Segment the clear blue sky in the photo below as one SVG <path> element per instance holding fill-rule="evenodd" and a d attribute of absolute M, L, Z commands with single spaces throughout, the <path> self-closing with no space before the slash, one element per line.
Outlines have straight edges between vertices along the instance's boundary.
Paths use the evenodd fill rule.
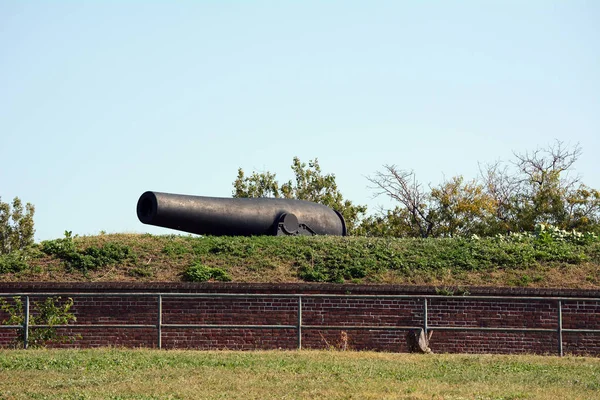
<path fill-rule="evenodd" d="M 585 184 L 600 189 L 600 1 L 593 1 L 274 1 L 0 1 L 0 195 L 5 202 L 17 196 L 36 205 L 36 240 L 59 238 L 66 229 L 82 235 L 109 232 L 168 232 L 140 224 L 135 213 L 137 198 L 146 190 L 213 196 L 230 196 L 237 169 L 276 172 L 281 181 L 290 179 L 292 158 L 297 155 L 304 161 L 317 157 L 325 173 L 334 173 L 342 193 L 354 202 L 368 205 L 371 211 L 388 201 L 374 197 L 365 177 L 388 164 L 415 171 L 420 182 L 434 184 L 459 173 L 470 179 L 478 175 L 478 163 L 511 158 L 513 151 L 522 152 L 560 140 L 583 147 L 583 154 L 575 165 Z"/>

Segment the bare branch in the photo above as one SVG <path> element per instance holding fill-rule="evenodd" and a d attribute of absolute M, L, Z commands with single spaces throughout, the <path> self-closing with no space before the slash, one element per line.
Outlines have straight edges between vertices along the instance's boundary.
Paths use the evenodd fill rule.
<path fill-rule="evenodd" d="M 384 195 L 401 203 L 408 211 L 417 225 L 422 237 L 426 237 L 432 232 L 433 224 L 426 212 L 427 206 L 426 195 L 421 188 L 421 184 L 417 182 L 414 172 L 399 169 L 394 165 L 384 165 L 385 172 L 377 171 L 374 176 L 366 178 L 375 186 L 369 188 L 376 190 L 375 196 Z"/>
<path fill-rule="evenodd" d="M 547 183 L 548 179 L 554 176 L 555 177 L 562 173 L 570 170 L 573 165 L 582 154 L 582 150 L 579 144 L 577 144 L 571 148 L 565 145 L 562 141 L 556 140 L 554 144 L 550 145 L 544 149 L 539 148 L 531 152 L 527 151 L 524 153 L 513 153 L 516 159 L 513 163 L 527 178 L 531 182 L 542 186 Z M 575 179 L 576 180 L 569 183 L 573 184 L 579 179 Z"/>

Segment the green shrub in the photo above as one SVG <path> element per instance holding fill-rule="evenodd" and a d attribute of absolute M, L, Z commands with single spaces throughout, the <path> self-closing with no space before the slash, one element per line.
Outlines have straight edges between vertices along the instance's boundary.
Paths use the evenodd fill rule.
<path fill-rule="evenodd" d="M 187 253 L 188 251 L 187 247 L 182 243 L 183 242 L 172 240 L 174 241 L 169 241 L 164 247 L 162 251 L 162 253 L 171 257 L 174 257 L 183 255 Z"/>
<path fill-rule="evenodd" d="M 198 262 L 190 266 L 184 271 L 183 276 L 184 280 L 191 282 L 205 282 L 210 280 L 225 281 L 231 281 L 229 274 L 221 268 L 208 267 Z"/>
<path fill-rule="evenodd" d="M 535 228 L 534 235 L 539 241 L 548 243 L 561 241 L 576 244 L 587 244 L 600 241 L 600 237 L 592 232 L 578 232 L 574 230 L 570 231 L 562 230 L 552 225 L 546 224 L 537 224 Z"/>
<path fill-rule="evenodd" d="M 6 254 L 0 254 L 0 274 L 9 273 L 19 272 L 24 270 L 28 268 L 28 264 L 25 256 L 23 252 L 19 250 L 15 250 L 10 253 Z"/>
<path fill-rule="evenodd" d="M 60 239 L 50 240 L 41 242 L 41 250 L 45 253 L 49 255 L 53 255 L 60 258 L 67 258 L 77 251 L 76 250 L 71 231 L 65 231 L 64 233 L 65 237 Z"/>
<path fill-rule="evenodd" d="M 28 331 L 28 347 L 44 347 L 50 342 L 61 343 L 72 342 L 78 337 L 74 335 L 58 335 L 56 331 L 55 325 L 65 325 L 76 321 L 76 316 L 70 311 L 74 303 L 72 297 L 62 301 L 61 297 L 49 297 L 42 301 L 34 301 L 30 310 L 29 319 L 29 325 L 49 325 L 45 327 L 33 328 L 30 327 Z M 21 297 L 17 296 L 10 302 L 0 298 L 0 309 L 10 316 L 1 323 L 5 325 L 23 325 L 25 319 L 23 303 Z M 15 346 L 22 347 L 24 342 L 24 330 L 19 328 Z"/>
<path fill-rule="evenodd" d="M 100 247 L 94 247 L 92 246 L 82 250 L 77 250 L 70 231 L 65 231 L 65 238 L 41 242 L 41 248 L 44 253 L 57 257 L 64 261 L 68 269 L 78 270 L 84 272 L 93 271 L 105 266 L 123 261 L 127 259 L 134 259 L 135 255 L 131 247 L 117 243 L 107 243 Z"/>
<path fill-rule="evenodd" d="M 36 245 L 32 245 L 21 250 L 14 250 L 10 253 L 6 254 L 0 254 L 0 274 L 9 273 L 17 273 L 29 269 L 32 260 L 41 256 L 42 254 Z"/>

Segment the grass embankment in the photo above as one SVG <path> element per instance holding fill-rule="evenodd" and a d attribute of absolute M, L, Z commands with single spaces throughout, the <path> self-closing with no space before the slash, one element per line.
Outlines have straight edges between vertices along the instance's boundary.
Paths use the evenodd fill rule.
<path fill-rule="evenodd" d="M 43 242 L 26 251 L 0 257 L 0 281 L 181 281 L 230 280 L 238 282 L 329 282 L 434 285 L 441 287 L 477 286 L 502 286 L 600 288 L 600 240 L 596 238 L 556 238 L 549 235 L 513 235 L 504 237 L 475 239 L 404 239 L 348 237 L 225 237 L 157 236 L 146 234 L 109 234 L 96 236 L 70 237 Z"/>
<path fill-rule="evenodd" d="M 96 349 L 92 350 L 46 350 L 16 351 L 0 350 L 0 399 L 264 399 L 268 398 L 289 399 L 499 399 L 591 399 L 600 397 L 600 360 L 589 358 L 565 358 L 530 356 L 422 355 L 323 351 L 273 352 L 212 352 Z"/>

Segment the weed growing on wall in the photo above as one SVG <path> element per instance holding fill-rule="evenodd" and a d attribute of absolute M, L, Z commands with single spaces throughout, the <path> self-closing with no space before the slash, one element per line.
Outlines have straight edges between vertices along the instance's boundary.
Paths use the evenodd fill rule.
<path fill-rule="evenodd" d="M 350 339 L 348 333 L 345 331 L 340 331 L 339 337 L 328 340 L 323 334 L 322 332 L 319 332 L 320 337 L 327 350 L 334 351 L 347 351 L 353 349 L 349 345 Z M 335 339 L 335 341 L 332 340 Z"/>
<path fill-rule="evenodd" d="M 50 297 L 42 301 L 34 301 L 29 313 L 29 325 L 47 325 L 47 327 L 29 328 L 28 333 L 28 347 L 44 347 L 51 342 L 58 343 L 63 343 L 75 341 L 76 336 L 66 335 L 58 335 L 55 325 L 65 325 L 76 321 L 76 316 L 70 311 L 74 303 L 72 297 L 64 300 L 60 297 Z M 0 310 L 7 314 L 8 318 L 1 322 L 5 325 L 23 325 L 25 318 L 23 302 L 20 296 L 12 297 L 12 303 L 0 298 Z M 18 334 L 15 347 L 23 347 L 25 335 L 23 329 L 18 329 Z"/>

